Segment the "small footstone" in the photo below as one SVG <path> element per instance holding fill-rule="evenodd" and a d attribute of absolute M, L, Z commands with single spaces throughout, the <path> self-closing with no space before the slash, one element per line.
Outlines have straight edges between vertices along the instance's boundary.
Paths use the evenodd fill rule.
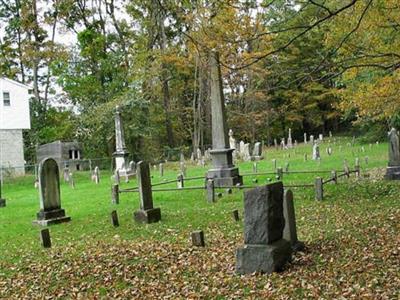
<path fill-rule="evenodd" d="M 119 227 L 119 222 L 117 212 L 118 211 L 114 210 L 111 213 L 111 222 L 114 227 Z"/>
<path fill-rule="evenodd" d="M 233 210 L 232 213 L 233 218 L 235 221 L 239 221 L 239 211 L 237 210 Z"/>
<path fill-rule="evenodd" d="M 199 230 L 200 231 L 195 231 L 191 233 L 192 243 L 193 246 L 202 247 L 204 247 L 205 246 L 204 235 L 203 231 Z"/>
<path fill-rule="evenodd" d="M 42 245 L 44 248 L 51 248 L 51 240 L 49 230 L 47 227 L 46 229 L 42 229 L 40 232 L 40 236 Z"/>

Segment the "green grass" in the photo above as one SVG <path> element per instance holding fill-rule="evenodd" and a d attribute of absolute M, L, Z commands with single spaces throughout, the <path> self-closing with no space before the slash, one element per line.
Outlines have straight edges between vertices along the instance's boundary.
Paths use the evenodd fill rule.
<path fill-rule="evenodd" d="M 205 231 L 207 245 L 219 245 L 224 241 L 235 241 L 228 253 L 242 242 L 242 222 L 232 222 L 231 211 L 237 208 L 243 214 L 243 190 L 235 189 L 232 195 L 225 194 L 213 204 L 207 203 L 205 191 L 189 191 L 153 192 L 154 206 L 161 208 L 162 222 L 148 225 L 136 224 L 132 217 L 134 211 L 139 207 L 138 193 L 125 193 L 120 195 L 120 205 L 111 205 L 111 172 L 102 170 L 99 186 L 91 182 L 89 172 L 78 172 L 74 174 L 76 188 L 72 189 L 65 183 L 61 184 L 62 207 L 71 218 L 71 222 L 50 227 L 53 247 L 50 251 L 41 248 L 39 240 L 39 227 L 31 224 L 39 208 L 38 192 L 34 187 L 32 176 L 28 176 L 6 180 L 3 189 L 3 197 L 7 199 L 7 206 L 0 209 L 0 284 L 2 274 L 6 277 L 18 276 L 21 272 L 21 267 L 28 263 L 43 264 L 56 257 L 56 253 L 60 252 L 63 260 L 80 260 L 82 254 L 102 245 L 107 248 L 115 243 L 150 243 L 156 245 L 163 244 L 184 249 L 190 247 L 189 236 L 191 231 L 201 229 Z M 316 272 L 327 265 L 326 257 L 320 255 L 324 244 L 334 244 L 343 231 L 359 244 L 360 249 L 368 246 L 367 240 L 360 237 L 360 230 L 366 230 L 374 223 L 378 226 L 385 213 L 389 214 L 400 207 L 397 196 L 400 189 L 397 183 L 389 182 L 373 183 L 366 179 L 356 180 L 341 179 L 339 185 L 329 184 L 325 185 L 325 201 L 315 202 L 313 188 L 294 188 L 296 213 L 299 238 L 320 252 L 313 257 L 314 264 L 303 267 Z M 271 148 L 264 152 L 264 159 L 258 163 L 258 172 L 273 172 L 272 159 L 277 159 L 278 165 L 283 167 L 289 161 L 291 171 L 304 170 L 311 171 L 342 170 L 344 158 L 353 166 L 356 157 L 360 157 L 362 173 L 387 166 L 387 144 L 364 145 L 365 153 L 361 153 L 361 145 L 357 144 L 353 147 L 346 146 L 350 139 L 341 137 L 336 144 L 331 144 L 334 152 L 331 157 L 326 154 L 327 141 L 321 145 L 321 164 L 311 160 L 311 145 L 299 145 L 297 148 L 285 151 L 277 151 Z M 140 267 L 145 268 L 149 265 L 158 265 L 162 270 L 168 263 L 159 265 L 159 258 L 148 254 L 147 266 L 143 266 L 143 256 L 129 258 L 123 264 L 137 267 L 135 276 L 146 278 L 148 272 L 140 271 Z M 179 168 L 178 163 L 166 163 L 164 177 L 160 178 L 158 170 L 152 170 L 152 182 L 155 183 L 176 178 Z M 313 184 L 316 174 L 291 174 L 283 176 L 284 185 L 299 184 Z M 275 180 L 274 175 L 244 176 L 245 185 L 254 185 L 253 178 L 259 179 L 257 185 L 266 184 L 268 178 Z M 204 175 L 209 166 L 203 167 L 187 164 L 187 176 L 191 177 Z M 118 211 L 120 227 L 112 228 L 110 221 L 110 213 L 114 208 Z M 92 282 L 98 285 L 98 279 L 89 275 L 84 277 L 74 276 L 77 284 Z M 241 174 L 252 173 L 252 162 L 239 163 Z M 101 285 L 92 292 L 99 295 L 111 295 L 106 283 Z M 121 291 L 132 285 L 118 278 L 114 288 Z M 195 271 L 185 269 L 181 276 L 190 282 L 195 276 Z M 185 182 L 185 186 L 200 186 L 204 184 L 203 180 Z M 306 290 L 298 289 L 292 295 L 300 298 L 307 296 Z M 252 295 L 253 285 L 243 287 L 243 296 Z M 137 182 L 133 180 L 129 183 L 122 183 L 120 188 L 135 187 Z M 362 216 L 378 214 L 381 217 L 364 221 Z M 56 280 L 49 285 L 53 288 L 63 284 Z M 220 271 L 217 263 L 211 273 Z M 321 177 L 328 178 L 330 174 L 320 173 Z M 308 154 L 309 160 L 304 162 L 304 153 Z M 364 160 L 365 156 L 370 158 L 367 166 Z M 176 187 L 175 183 L 161 187 Z M 356 231 L 353 226 L 359 226 Z M 343 148 L 340 152 L 339 145 Z"/>

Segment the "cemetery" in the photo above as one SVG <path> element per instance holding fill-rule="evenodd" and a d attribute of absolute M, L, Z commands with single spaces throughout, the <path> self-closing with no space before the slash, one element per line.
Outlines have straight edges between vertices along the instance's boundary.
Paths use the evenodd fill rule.
<path fill-rule="evenodd" d="M 98 0 L 59 1 L 30 0 L 0 2 L 0 299 L 400 299 L 400 124 L 398 30 L 400 8 L 394 0 L 298 1 L 146 1 Z"/>

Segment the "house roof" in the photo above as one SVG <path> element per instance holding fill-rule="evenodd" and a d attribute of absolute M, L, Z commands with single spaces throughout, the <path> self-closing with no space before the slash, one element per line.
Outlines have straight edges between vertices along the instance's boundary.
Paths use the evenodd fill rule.
<path fill-rule="evenodd" d="M 32 87 L 27 85 L 11 79 L 4 77 L 0 77 L 0 79 L 7 81 L 18 86 L 25 88 L 29 90 L 30 90 L 34 89 Z"/>

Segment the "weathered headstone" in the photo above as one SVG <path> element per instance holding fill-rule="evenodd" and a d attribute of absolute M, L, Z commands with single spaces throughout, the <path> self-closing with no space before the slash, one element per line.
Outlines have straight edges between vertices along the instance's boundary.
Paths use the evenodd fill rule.
<path fill-rule="evenodd" d="M 326 151 L 329 156 L 331 156 L 333 152 L 332 148 L 330 146 L 326 148 Z"/>
<path fill-rule="evenodd" d="M 314 160 L 318 160 L 320 157 L 320 151 L 318 143 L 316 143 L 313 145 L 312 158 Z"/>
<path fill-rule="evenodd" d="M 194 246 L 201 247 L 205 247 L 205 244 L 204 235 L 203 231 L 199 230 L 200 231 L 195 231 L 191 233 L 192 245 Z"/>
<path fill-rule="evenodd" d="M 68 183 L 70 179 L 69 175 L 70 173 L 69 169 L 68 167 L 64 167 L 63 172 L 63 176 L 64 182 Z"/>
<path fill-rule="evenodd" d="M 322 142 L 323 142 L 323 134 L 319 134 L 319 141 Z"/>
<path fill-rule="evenodd" d="M 150 171 L 149 164 L 141 160 L 137 165 L 137 177 L 139 193 L 140 203 L 140 209 L 134 213 L 134 217 L 135 221 L 142 223 L 153 223 L 157 222 L 161 220 L 161 212 L 160 208 L 154 208 L 153 205 L 152 189 L 151 184 Z"/>
<path fill-rule="evenodd" d="M 310 135 L 310 144 L 313 145 L 314 145 L 314 136 L 312 135 Z"/>
<path fill-rule="evenodd" d="M 210 179 L 208 179 L 206 183 L 207 198 L 208 202 L 215 202 L 215 191 L 214 180 Z"/>
<path fill-rule="evenodd" d="M 164 175 L 164 167 L 163 163 L 160 163 L 159 166 L 160 177 L 163 177 Z"/>
<path fill-rule="evenodd" d="M 250 190 L 245 192 L 244 201 L 244 246 L 236 250 L 236 272 L 240 274 L 246 274 L 255 272 L 270 273 L 281 270 L 286 262 L 290 261 L 292 251 L 290 243 L 283 238 L 283 230 L 285 225 L 285 221 L 283 211 L 283 186 L 282 182 L 278 182 Z"/>
<path fill-rule="evenodd" d="M 111 188 L 111 193 L 112 203 L 115 204 L 119 204 L 119 185 L 117 184 L 113 184 Z"/>
<path fill-rule="evenodd" d="M 198 161 L 200 161 L 202 158 L 202 152 L 200 148 L 197 148 L 196 155 Z"/>
<path fill-rule="evenodd" d="M 283 238 L 290 242 L 293 251 L 300 251 L 304 249 L 304 243 L 299 241 L 297 235 L 295 212 L 293 200 L 293 192 L 290 190 L 285 190 L 284 193 L 283 208 L 283 212 L 285 220 L 285 226 L 283 232 Z"/>
<path fill-rule="evenodd" d="M 317 177 L 315 180 L 315 199 L 319 201 L 323 200 L 323 179 L 321 177 Z"/>
<path fill-rule="evenodd" d="M 74 177 L 72 172 L 70 172 L 69 175 L 69 184 L 71 188 L 75 189 L 75 182 Z"/>
<path fill-rule="evenodd" d="M 134 161 L 130 161 L 129 164 L 129 169 L 133 172 L 131 173 L 136 173 L 136 163 Z"/>
<path fill-rule="evenodd" d="M 307 144 L 307 133 L 304 133 L 304 144 Z"/>
<path fill-rule="evenodd" d="M 50 233 L 48 228 L 47 228 L 40 230 L 40 235 L 41 243 L 44 248 L 51 248 L 51 240 Z"/>
<path fill-rule="evenodd" d="M 386 173 L 385 178 L 391 180 L 400 180 L 400 157 L 399 138 L 397 130 L 393 127 L 389 133 L 388 132 L 389 146 L 389 160 L 387 170 L 386 168 Z"/>
<path fill-rule="evenodd" d="M 65 210 L 61 208 L 60 186 L 60 182 L 59 169 L 57 163 L 54 159 L 50 158 L 46 158 L 40 162 L 39 167 L 39 183 L 40 205 L 40 210 L 37 214 L 37 219 L 33 223 L 44 226 L 65 222 L 69 222 L 71 218 L 65 215 Z"/>
<path fill-rule="evenodd" d="M 94 170 L 94 182 L 97 184 L 99 184 L 100 178 L 100 173 L 99 168 L 97 165 Z"/>
<path fill-rule="evenodd" d="M 278 143 L 276 138 L 274 138 L 274 146 L 277 151 L 278 149 Z"/>
<path fill-rule="evenodd" d="M 210 84 L 211 94 L 210 92 L 212 131 L 212 148 L 211 152 L 213 167 L 212 169 L 208 170 L 207 178 L 212 178 L 216 187 L 232 186 L 238 183 L 242 184 L 243 182 L 242 178 L 239 174 L 239 170 L 233 163 L 232 153 L 234 149 L 229 148 L 228 131 L 226 120 L 225 104 L 222 86 L 222 81 L 219 60 L 219 56 L 217 52 L 211 51 L 210 64 L 211 68 L 210 77 Z"/>
<path fill-rule="evenodd" d="M 261 160 L 262 158 L 262 149 L 261 144 L 260 142 L 256 142 L 254 145 L 252 156 L 252 160 Z"/>
<path fill-rule="evenodd" d="M 281 141 L 280 146 L 281 150 L 284 150 L 286 148 L 285 139 L 286 138 L 281 138 Z"/>
<path fill-rule="evenodd" d="M 248 143 L 247 142 L 244 146 L 243 156 L 243 160 L 245 161 L 249 161 L 251 160 L 250 149 L 250 144 Z"/>

